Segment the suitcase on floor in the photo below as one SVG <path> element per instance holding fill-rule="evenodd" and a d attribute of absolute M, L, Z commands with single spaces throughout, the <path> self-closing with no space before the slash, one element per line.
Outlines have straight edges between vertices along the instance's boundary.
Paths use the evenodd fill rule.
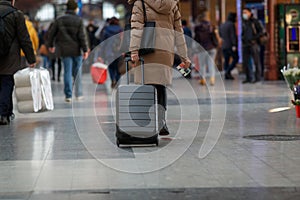
<path fill-rule="evenodd" d="M 121 85 L 117 88 L 116 99 L 116 142 L 118 147 L 121 145 L 146 145 L 154 144 L 158 146 L 158 121 L 157 92 L 155 87 L 151 85 L 144 85 L 144 60 L 141 58 L 142 85 L 130 84 L 129 83 L 128 62 L 132 60 L 129 58 L 125 58 L 126 66 L 127 85 Z"/>

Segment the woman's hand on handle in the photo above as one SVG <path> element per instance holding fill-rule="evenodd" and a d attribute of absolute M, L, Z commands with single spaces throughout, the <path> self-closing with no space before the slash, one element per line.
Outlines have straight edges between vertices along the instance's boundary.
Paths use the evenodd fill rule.
<path fill-rule="evenodd" d="M 131 58 L 133 65 L 131 66 L 136 67 L 139 60 L 139 58 L 138 51 L 135 51 L 131 52 Z"/>
<path fill-rule="evenodd" d="M 191 62 L 190 59 L 186 58 L 187 59 L 184 59 L 182 63 L 179 65 L 184 66 L 182 67 L 186 69 L 189 68 L 191 66 Z"/>

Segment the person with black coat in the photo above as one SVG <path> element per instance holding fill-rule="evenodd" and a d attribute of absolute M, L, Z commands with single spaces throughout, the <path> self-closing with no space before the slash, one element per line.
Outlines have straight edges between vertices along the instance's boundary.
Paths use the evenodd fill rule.
<path fill-rule="evenodd" d="M 83 59 L 87 59 L 88 55 L 88 42 L 83 21 L 80 17 L 76 15 L 76 10 L 79 8 L 75 0 L 68 0 L 67 5 L 67 9 L 66 14 L 56 19 L 49 31 L 48 42 L 49 49 L 51 53 L 55 52 L 58 57 L 61 57 L 64 65 L 64 84 L 65 102 L 72 102 L 72 93 L 73 83 L 72 76 L 73 76 L 75 88 L 75 95 L 78 101 L 79 100 L 83 99 L 83 95 L 81 79 L 82 73 L 82 65 Z M 83 51 L 83 57 L 81 56 Z"/>
<path fill-rule="evenodd" d="M 95 34 L 98 29 L 98 27 L 94 25 L 94 24 L 93 20 L 90 20 L 89 23 L 86 28 L 87 36 L 88 34 L 89 44 L 92 51 L 99 43 L 99 41 L 96 37 Z"/>
<path fill-rule="evenodd" d="M 0 15 L 2 15 L 10 9 L 15 10 L 10 13 L 4 17 L 5 30 L 7 31 L 7 36 L 12 36 L 4 41 L 11 41 L 10 49 L 7 55 L 0 58 L 0 125 L 8 125 L 10 122 L 13 115 L 13 98 L 12 98 L 14 87 L 14 75 L 17 71 L 22 69 L 27 66 L 21 66 L 21 48 L 25 55 L 27 61 L 30 67 L 34 67 L 36 60 L 32 44 L 25 22 L 24 14 L 20 11 L 13 7 L 16 0 L 2 0 L 0 3 Z M 1 40 L 5 40 L 2 37 Z"/>
<path fill-rule="evenodd" d="M 214 42 L 212 36 L 212 35 L 217 33 L 215 28 L 208 19 L 208 15 L 206 11 L 201 13 L 198 17 L 198 21 L 199 21 L 195 28 L 195 36 L 194 38 L 196 42 L 200 44 L 201 47 L 197 53 L 199 63 L 200 67 L 199 73 L 200 77 L 199 84 L 204 85 L 206 85 L 206 81 L 207 69 L 208 67 L 210 80 L 210 85 L 214 86 L 215 82 L 215 74 L 216 72 L 215 65 L 214 61 L 217 53 L 217 47 L 218 47 Z"/>
<path fill-rule="evenodd" d="M 220 26 L 219 31 L 220 36 L 222 39 L 222 48 L 224 59 L 224 61 L 225 79 L 233 80 L 234 79 L 232 75 L 231 76 L 231 71 L 235 68 L 239 58 L 238 56 L 237 45 L 237 34 L 235 25 L 236 19 L 236 13 L 229 13 L 227 20 L 227 21 Z M 232 62 L 230 64 L 230 58 L 232 58 Z"/>
<path fill-rule="evenodd" d="M 243 53 L 243 67 L 246 74 L 246 79 L 242 82 L 245 83 L 252 83 L 259 82 L 261 79 L 261 72 L 260 53 L 259 40 L 263 33 L 263 31 L 260 25 L 258 20 L 254 18 L 252 13 L 250 9 L 244 7 L 243 12 L 243 27 L 242 31 Z M 255 66 L 255 77 L 254 75 L 253 68 L 250 61 L 251 57 L 253 59 Z"/>

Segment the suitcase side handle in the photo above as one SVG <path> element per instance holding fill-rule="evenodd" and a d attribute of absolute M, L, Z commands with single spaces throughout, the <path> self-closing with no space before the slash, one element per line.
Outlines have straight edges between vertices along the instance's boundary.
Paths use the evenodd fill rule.
<path fill-rule="evenodd" d="M 128 85 L 130 84 L 129 77 L 129 72 L 128 74 L 129 68 L 129 67 L 128 63 L 133 60 L 130 58 L 132 57 L 125 57 L 126 68 L 127 84 Z M 142 85 L 144 85 L 144 78 L 145 80 L 144 73 L 144 60 L 141 56 L 139 59 L 140 63 L 141 61 L 141 65 L 142 81 Z"/>

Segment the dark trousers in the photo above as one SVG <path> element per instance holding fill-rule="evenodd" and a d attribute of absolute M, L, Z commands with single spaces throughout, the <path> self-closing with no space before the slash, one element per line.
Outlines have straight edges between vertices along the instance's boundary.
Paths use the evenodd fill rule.
<path fill-rule="evenodd" d="M 167 109 L 167 96 L 166 87 L 162 85 L 152 84 L 156 89 L 157 91 L 157 95 L 158 105 L 162 107 L 164 110 L 165 112 Z"/>
<path fill-rule="evenodd" d="M 157 91 L 158 109 L 158 120 L 159 130 L 161 130 L 166 124 L 165 113 L 167 109 L 167 96 L 166 87 L 163 85 L 153 84 Z"/>
<path fill-rule="evenodd" d="M 119 66 L 120 58 L 118 58 L 112 62 L 108 67 L 109 72 L 110 76 L 112 82 L 118 82 L 120 78 Z"/>
<path fill-rule="evenodd" d="M 53 58 L 55 59 L 51 59 L 50 62 L 50 66 L 52 70 L 52 79 L 55 80 L 55 64 L 57 60 L 58 66 L 58 72 L 57 77 L 59 81 L 61 73 L 62 67 L 62 63 L 60 58 Z"/>
<path fill-rule="evenodd" d="M 3 116 L 11 116 L 13 113 L 13 101 L 12 97 L 14 88 L 14 80 L 13 75 L 0 75 L 0 115 Z"/>
<path fill-rule="evenodd" d="M 231 50 L 233 49 L 223 49 L 224 63 L 224 69 L 227 74 L 230 74 L 232 70 L 236 67 L 236 63 L 237 64 L 239 59 L 238 54 L 238 52 L 236 51 Z M 232 58 L 232 61 L 230 65 L 229 61 L 230 63 L 230 58 Z"/>
<path fill-rule="evenodd" d="M 253 44 L 252 46 L 248 46 L 243 48 L 243 65 L 244 71 L 246 74 L 246 79 L 247 81 L 251 81 L 255 80 L 256 81 L 260 81 L 261 77 L 261 69 L 260 56 L 260 52 L 259 45 L 257 44 Z M 255 78 L 254 75 L 253 68 L 249 61 L 252 57 L 256 68 L 255 73 Z"/>

